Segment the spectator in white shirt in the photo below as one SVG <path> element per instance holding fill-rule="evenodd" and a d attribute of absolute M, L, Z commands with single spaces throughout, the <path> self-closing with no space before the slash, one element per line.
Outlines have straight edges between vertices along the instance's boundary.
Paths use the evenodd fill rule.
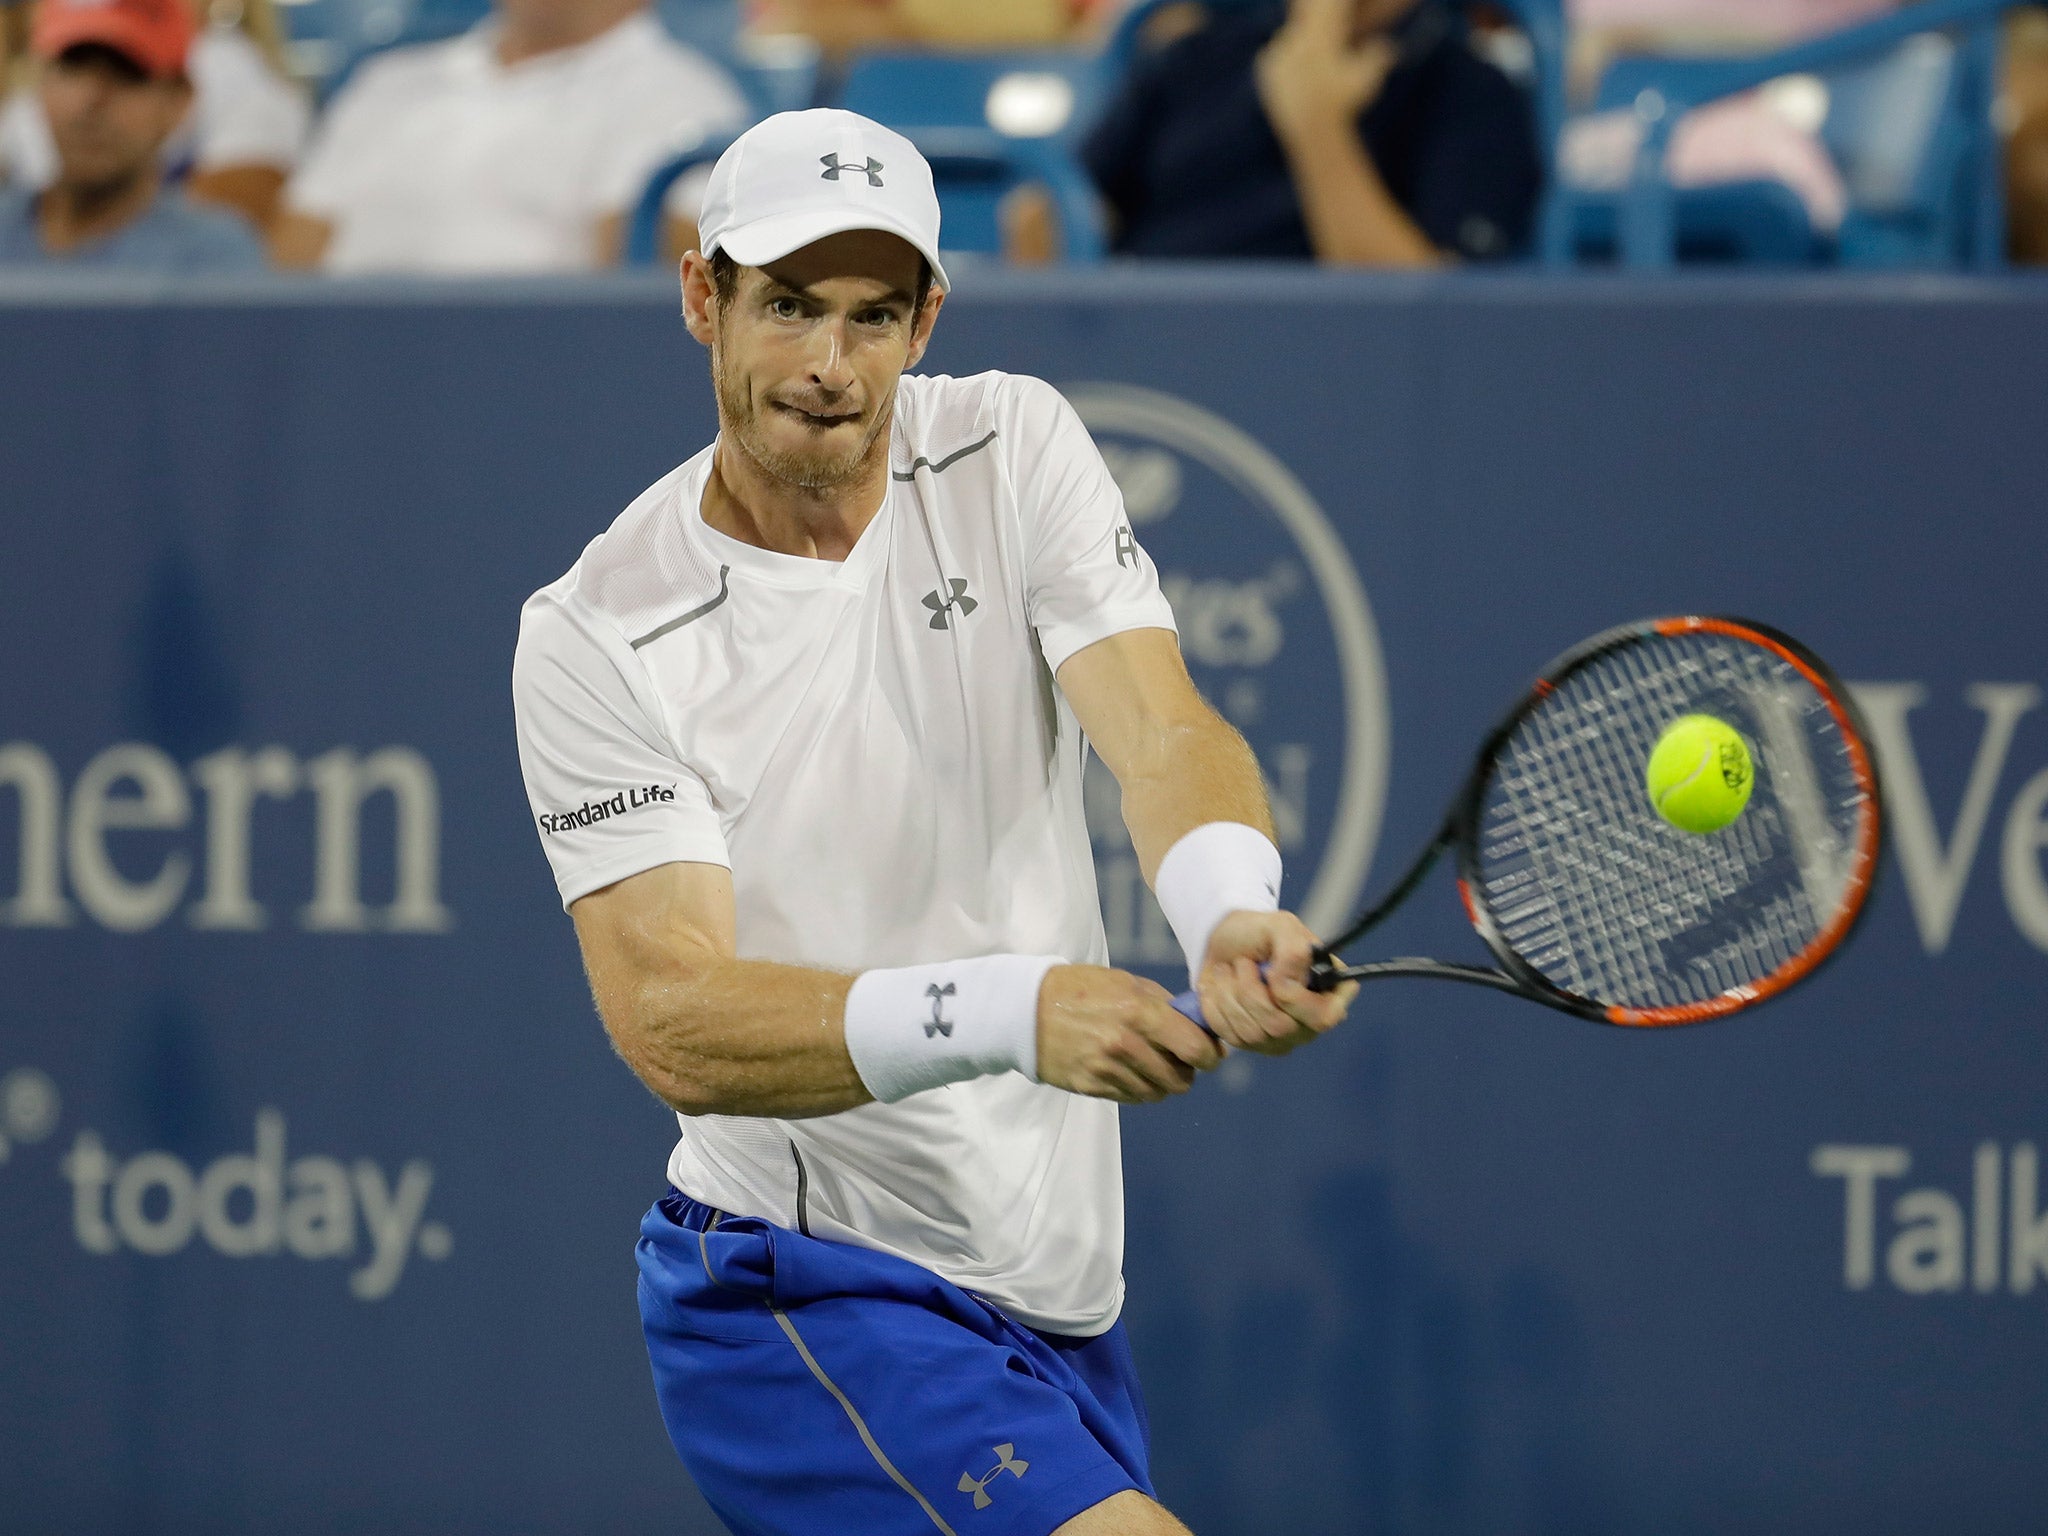
<path fill-rule="evenodd" d="M 186 68 L 193 87 L 193 108 L 185 124 L 165 147 L 165 173 L 195 201 L 230 208 L 262 229 L 273 219 L 283 187 L 304 148 L 312 115 L 305 95 L 287 76 L 280 26 L 271 0 L 241 0 L 236 20 L 209 19 L 207 0 L 188 0 L 199 25 Z M 22 90 L 10 95 L 0 113 L 0 180 L 41 191 L 56 179 L 57 157 L 47 120 L 34 91 Z"/>
<path fill-rule="evenodd" d="M 288 195 L 273 249 L 280 263 L 335 272 L 565 272 L 611 264 L 621 251 L 625 221 L 651 172 L 678 151 L 743 127 L 748 115 L 741 91 L 722 70 L 667 35 L 639 0 L 498 0 L 496 16 L 454 41 L 393 51 L 370 60 L 336 98 Z M 695 244 L 694 201 L 671 200 L 669 243 L 685 250 Z"/>

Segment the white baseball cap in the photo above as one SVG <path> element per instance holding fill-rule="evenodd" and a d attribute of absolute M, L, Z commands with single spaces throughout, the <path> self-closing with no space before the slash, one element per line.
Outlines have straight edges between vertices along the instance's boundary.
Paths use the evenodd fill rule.
<path fill-rule="evenodd" d="M 854 230 L 878 230 L 900 236 L 924 256 L 941 291 L 949 291 L 949 281 L 938 256 L 940 212 L 929 164 L 908 139 L 854 112 L 823 108 L 773 114 L 744 133 L 717 159 L 702 198 L 699 222 L 700 248 L 707 257 L 721 250 L 741 265 L 761 267 L 828 235 Z"/>

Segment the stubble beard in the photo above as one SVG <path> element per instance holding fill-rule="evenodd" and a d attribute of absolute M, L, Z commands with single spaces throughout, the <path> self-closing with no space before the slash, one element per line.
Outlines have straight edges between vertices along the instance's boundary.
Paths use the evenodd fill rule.
<path fill-rule="evenodd" d="M 761 428 L 760 415 L 744 381 L 733 378 L 726 366 L 722 348 L 712 347 L 711 369 L 722 429 L 732 437 L 736 447 L 768 475 L 795 490 L 815 494 L 838 490 L 858 482 L 869 472 L 877 456 L 886 451 L 886 436 L 893 413 L 893 395 L 880 406 L 859 445 L 843 452 L 788 450 L 772 445 Z"/>

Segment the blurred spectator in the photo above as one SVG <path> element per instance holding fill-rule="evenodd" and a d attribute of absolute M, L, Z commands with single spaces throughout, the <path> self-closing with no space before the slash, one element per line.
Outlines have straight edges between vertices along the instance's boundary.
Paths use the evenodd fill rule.
<path fill-rule="evenodd" d="M 749 7 L 749 29 L 763 33 L 798 33 L 812 38 L 834 59 L 868 48 L 918 46 L 1003 48 L 1041 46 L 1072 40 L 1085 26 L 1092 12 L 1104 8 L 1095 0 L 753 0 Z"/>
<path fill-rule="evenodd" d="M 173 273 L 252 270 L 263 266 L 262 249 L 245 222 L 231 214 L 195 208 L 164 184 L 161 151 L 190 108 L 193 91 L 185 71 L 194 26 L 182 0 L 42 0 L 32 34 L 33 50 L 42 63 L 37 93 L 52 132 L 58 165 L 46 189 L 16 188 L 0 194 L 0 265 L 65 266 Z"/>
<path fill-rule="evenodd" d="M 344 272 L 539 272 L 587 269 L 617 260 L 626 218 L 652 171 L 683 148 L 745 125 L 746 99 L 723 70 L 670 38 L 640 0 L 498 0 L 496 15 L 454 41 L 397 50 L 369 59 L 333 102 L 302 168 L 289 185 L 273 248 L 281 263 Z M 677 202 L 694 214 L 693 194 L 681 190 L 671 206 L 670 244 L 680 250 L 694 244 L 694 226 L 678 215 Z"/>
<path fill-rule="evenodd" d="M 2032 7 L 2015 12 L 2008 19 L 2000 117 L 2010 130 L 2006 145 L 2008 254 L 2015 263 L 2048 266 L 2048 9 Z"/>
<path fill-rule="evenodd" d="M 1439 0 L 1296 0 L 1223 13 L 1139 61 L 1083 148 L 1083 158 L 1112 211 L 1117 252 L 1153 257 L 1295 257 L 1349 265 L 1420 266 L 1450 258 L 1501 259 L 1525 246 L 1540 190 L 1541 166 L 1530 105 L 1515 83 L 1471 50 L 1461 19 Z"/>
<path fill-rule="evenodd" d="M 1804 38 L 1847 28 L 1893 7 L 1896 0 L 1568 0 L 1575 96 L 1587 101 L 1614 58 L 1634 54 L 1730 56 L 1768 51 Z M 1674 132 L 1666 166 L 1674 186 L 1694 186 L 1758 180 L 1780 180 L 1798 195 L 1815 230 L 1830 234 L 1842 223 L 1849 197 L 1838 168 L 1819 140 L 1820 121 L 1812 95 L 1795 86 L 1747 93 L 1706 105 L 1687 116 Z M 1576 120 L 1568 126 L 1560 148 L 1560 176 L 1574 185 L 1593 190 L 1617 190 L 1629 181 L 1642 129 L 1632 113 L 1621 109 Z"/>
<path fill-rule="evenodd" d="M 186 65 L 195 92 L 193 109 L 165 149 L 167 169 L 193 199 L 234 209 L 262 227 L 274 216 L 282 187 L 305 144 L 311 113 L 302 91 L 288 78 L 281 29 L 272 0 L 234 0 L 208 8 L 208 0 L 188 0 L 200 25 Z M 22 92 L 0 109 L 0 160 L 17 183 L 41 188 L 55 177 L 56 156 L 47 121 L 32 93 Z"/>
<path fill-rule="evenodd" d="M 1824 103 L 1796 79 L 1709 103 L 1687 114 L 1673 131 L 1665 163 L 1671 184 L 1682 187 L 1766 180 L 1780 181 L 1799 196 L 1813 230 L 1830 235 L 1840 226 L 1848 208 L 1848 193 L 1840 171 L 1818 136 Z M 1559 145 L 1559 174 L 1566 183 L 1587 190 L 1617 192 L 1630 182 L 1644 126 L 1631 110 L 1620 108 L 1577 118 L 1567 124 Z"/>

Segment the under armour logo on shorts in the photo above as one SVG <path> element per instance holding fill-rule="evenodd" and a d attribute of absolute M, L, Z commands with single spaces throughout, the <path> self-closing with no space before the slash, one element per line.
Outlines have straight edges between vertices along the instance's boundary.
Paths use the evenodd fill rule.
<path fill-rule="evenodd" d="M 962 617 L 971 614 L 978 606 L 977 601 L 966 595 L 968 583 L 963 578 L 949 578 L 950 596 L 942 597 L 938 589 L 926 594 L 920 601 L 933 612 L 929 625 L 930 629 L 943 630 L 951 628 L 950 615 L 955 608 Z"/>
<path fill-rule="evenodd" d="M 928 1040 L 937 1034 L 950 1038 L 955 1022 L 942 1017 L 943 1000 L 956 994 L 956 985 L 949 982 L 942 985 L 935 983 L 928 985 L 925 991 L 932 1004 L 932 1019 L 923 1026 Z"/>
<path fill-rule="evenodd" d="M 880 172 L 884 169 L 883 163 L 868 156 L 863 163 L 842 165 L 839 157 L 835 151 L 822 157 L 820 162 L 825 168 L 820 179 L 839 181 L 842 171 L 865 175 L 870 186 L 879 188 L 884 185 Z"/>
<path fill-rule="evenodd" d="M 973 1507 L 978 1510 L 990 1507 L 993 1501 L 985 1486 L 1004 1470 L 1021 1479 L 1028 1469 L 1030 1463 L 1014 1458 L 1014 1444 L 1004 1444 L 992 1447 L 999 1458 L 997 1465 L 979 1479 L 963 1472 L 957 1485 L 958 1492 L 973 1492 Z"/>

